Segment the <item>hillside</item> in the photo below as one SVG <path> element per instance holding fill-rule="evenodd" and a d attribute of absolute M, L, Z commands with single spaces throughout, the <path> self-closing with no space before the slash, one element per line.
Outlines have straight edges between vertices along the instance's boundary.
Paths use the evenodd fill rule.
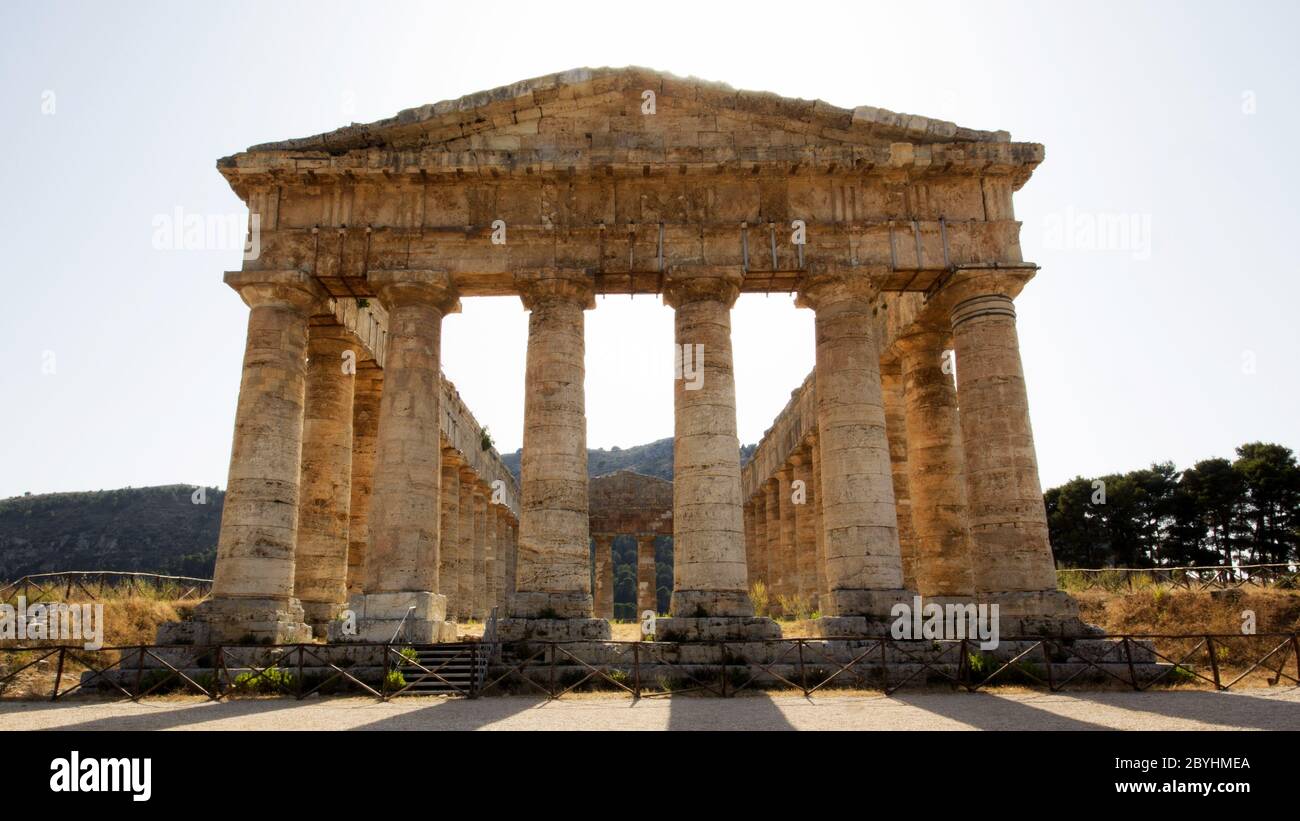
<path fill-rule="evenodd" d="M 208 488 L 204 505 L 191 502 L 195 486 L 171 485 L 167 486 L 24 496 L 0 500 L 0 580 L 10 580 L 32 573 L 72 570 L 140 571 L 211 578 L 225 492 Z M 635 447 L 589 450 L 589 472 L 593 477 L 624 469 L 672 480 L 673 439 L 669 438 Z M 507 467 L 518 477 L 520 452 L 502 456 Z M 742 462 L 748 459 L 756 446 L 742 447 Z"/>
<path fill-rule="evenodd" d="M 157 487 L 33 495 L 0 500 L 0 579 L 13 579 L 26 574 L 67 570 L 107 570 L 152 572 L 203 577 L 212 576 L 224 492 L 208 488 L 204 505 L 192 502 L 195 486 L 171 485 Z"/>
<path fill-rule="evenodd" d="M 666 438 L 646 444 L 626 448 L 588 449 L 588 476 L 599 476 L 625 469 L 671 481 L 673 477 L 673 438 Z M 502 455 L 502 461 L 518 480 L 521 449 L 513 453 Z M 742 466 L 753 455 L 756 445 L 741 446 L 740 456 Z"/>

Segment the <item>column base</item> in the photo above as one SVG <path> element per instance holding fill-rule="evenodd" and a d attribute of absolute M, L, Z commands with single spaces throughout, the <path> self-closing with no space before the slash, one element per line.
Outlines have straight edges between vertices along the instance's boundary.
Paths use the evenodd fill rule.
<path fill-rule="evenodd" d="M 511 617 L 498 621 L 497 626 L 497 636 L 501 642 L 540 641 L 609 641 L 612 634 L 609 622 L 603 619 L 593 618 L 531 618 Z"/>
<path fill-rule="evenodd" d="M 672 594 L 670 602 L 671 617 L 678 619 L 755 618 L 754 608 L 748 593 L 743 591 L 676 590 Z"/>
<path fill-rule="evenodd" d="M 157 644 L 292 644 L 309 642 L 312 638 L 312 628 L 305 622 L 303 608 L 297 599 L 222 598 L 207 600 L 196 606 L 191 620 L 165 623 L 159 626 L 156 636 Z"/>
<path fill-rule="evenodd" d="M 695 618 L 670 616 L 655 619 L 655 642 L 757 641 L 782 638 L 781 627 L 771 618 L 753 616 L 713 617 Z"/>
<path fill-rule="evenodd" d="M 348 607 L 355 616 L 355 630 L 347 630 L 345 622 L 333 621 L 329 628 L 329 641 L 334 642 L 403 642 L 411 644 L 427 644 L 456 641 L 458 633 L 455 623 L 446 620 L 446 599 L 445 595 L 424 591 L 396 591 L 379 593 L 366 593 L 354 596 L 349 600 Z"/>
<path fill-rule="evenodd" d="M 510 619 L 535 620 L 591 620 L 594 608 L 593 598 L 590 594 L 577 592 L 563 592 L 521 591 L 513 594 L 509 599 L 509 607 L 508 611 Z"/>

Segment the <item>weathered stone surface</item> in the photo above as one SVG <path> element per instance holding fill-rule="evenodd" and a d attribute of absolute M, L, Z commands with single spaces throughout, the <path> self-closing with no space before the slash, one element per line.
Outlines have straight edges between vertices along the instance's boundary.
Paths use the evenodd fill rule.
<path fill-rule="evenodd" d="M 879 356 L 870 321 L 872 289 L 867 280 L 831 271 L 812 277 L 800 292 L 800 302 L 816 311 L 817 428 L 821 443 L 821 487 L 828 591 L 822 610 L 834 616 L 878 615 L 873 612 L 847 608 L 873 603 L 877 597 L 860 595 L 853 591 L 902 592 L 902 570 L 879 369 Z"/>
<path fill-rule="evenodd" d="M 742 271 L 726 268 L 675 268 L 665 287 L 664 300 L 675 312 L 675 341 L 683 364 L 682 375 L 674 381 L 675 432 L 674 447 L 674 567 L 675 587 L 670 610 L 676 616 L 693 616 L 700 612 L 712 616 L 753 617 L 753 607 L 749 600 L 741 503 L 730 311 L 739 293 Z M 689 361 L 699 379 L 688 379 L 685 370 Z"/>
<path fill-rule="evenodd" d="M 658 613 L 659 609 L 658 604 L 654 534 L 638 534 L 636 539 L 637 543 L 637 617 L 648 611 Z"/>
<path fill-rule="evenodd" d="M 450 277 L 436 270 L 371 270 L 369 277 L 389 312 L 384 389 L 381 401 L 364 591 L 349 601 L 349 606 L 358 616 L 358 639 L 375 634 L 364 619 L 384 621 L 402 599 L 417 607 L 417 614 L 434 611 L 423 603 L 427 595 L 439 598 L 437 622 L 445 619 L 445 600 L 439 593 L 439 545 L 442 461 L 440 438 L 441 407 L 440 339 L 442 317 L 459 306 Z M 438 635 L 439 624 L 419 624 L 409 628 L 421 635 Z"/>
<path fill-rule="evenodd" d="M 354 379 L 353 412 L 352 472 L 350 484 L 349 526 L 347 593 L 349 597 L 363 591 L 365 576 L 365 558 L 368 546 L 369 520 L 373 483 L 374 463 L 383 381 L 383 371 L 374 360 L 358 364 Z"/>
<path fill-rule="evenodd" d="M 589 570 L 589 538 L 584 377 L 584 311 L 594 306 L 592 279 L 582 271 L 552 269 L 519 277 L 518 284 L 526 310 L 530 311 L 526 374 L 525 424 L 521 472 L 521 510 L 517 560 L 517 593 L 511 606 L 514 618 L 589 618 L 593 611 Z"/>
<path fill-rule="evenodd" d="M 230 280 L 253 308 L 213 604 L 206 608 L 210 633 L 252 629 L 259 639 L 301 635 L 301 597 L 317 623 L 336 610 L 341 577 L 371 636 L 412 608 L 426 616 L 420 635 L 448 635 L 447 617 L 482 617 L 505 601 L 516 633 L 536 633 L 529 621 L 575 620 L 556 635 L 593 633 L 588 533 L 674 533 L 674 616 L 752 618 L 748 587 L 759 580 L 799 609 L 805 600 L 833 618 L 873 622 L 907 588 L 999 601 L 1018 626 L 1082 631 L 1072 601 L 1055 591 L 1011 302 L 1035 268 L 1023 261 L 1011 196 L 1043 158 L 1042 147 L 937 120 L 865 107 L 850 110 L 637 69 L 582 69 L 403 112 L 390 120 L 263 146 L 221 161 L 218 167 L 261 222 L 261 254 Z M 599 527 L 586 474 L 583 315 L 597 293 L 660 293 L 675 310 L 677 342 L 704 346 L 699 386 L 675 385 L 675 471 L 670 516 L 633 497 Z M 517 487 L 438 365 L 440 321 L 459 295 L 521 295 L 530 315 L 522 487 Z M 817 313 L 817 364 L 741 472 L 738 465 L 729 314 L 738 292 L 793 292 Z M 312 328 L 355 347 L 358 367 L 349 415 L 321 369 L 312 405 L 339 413 L 303 413 L 308 316 Z M 955 395 L 934 372 L 934 337 L 911 349 L 922 333 L 951 331 L 962 378 Z M 792 503 L 793 481 L 806 493 L 807 510 Z M 657 96 L 653 115 L 641 108 L 647 89 Z M 502 514 L 485 497 L 503 489 Z M 449 595 L 445 613 L 424 598 Z M 351 446 L 336 441 L 351 426 Z"/>
<path fill-rule="evenodd" d="M 310 276 L 294 271 L 228 274 L 226 279 L 251 309 L 230 468 L 211 599 L 198 606 L 195 617 L 208 623 L 202 630 L 215 640 L 298 641 L 308 635 L 301 605 L 294 595 L 295 561 L 304 403 L 308 317 L 319 308 L 324 293 Z"/>
<path fill-rule="evenodd" d="M 346 603 L 349 527 L 349 508 L 351 497 L 353 400 L 354 378 L 347 365 L 351 338 L 341 327 L 332 325 L 312 325 L 309 329 L 298 526 L 295 556 L 295 593 L 304 608 L 304 617 L 318 636 L 325 636 L 328 625 Z"/>
<path fill-rule="evenodd" d="M 916 539 L 915 588 L 923 597 L 940 596 L 970 597 L 975 593 L 964 465 L 957 396 L 952 374 L 944 370 L 944 355 L 947 333 L 920 325 L 915 332 L 899 339 L 908 451 L 907 469 L 912 523 Z"/>

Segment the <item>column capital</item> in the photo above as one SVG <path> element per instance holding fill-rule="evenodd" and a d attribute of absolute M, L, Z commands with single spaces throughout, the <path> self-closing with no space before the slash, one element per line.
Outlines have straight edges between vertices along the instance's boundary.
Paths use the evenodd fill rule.
<path fill-rule="evenodd" d="M 797 290 L 796 306 L 810 308 L 817 312 L 827 306 L 849 299 L 874 299 L 879 293 L 881 279 L 887 272 L 884 268 L 876 266 L 846 267 L 821 264 L 810 267 L 809 273 L 801 280 Z"/>
<path fill-rule="evenodd" d="M 466 463 L 462 462 L 459 466 L 459 475 L 463 485 L 468 484 L 472 486 L 478 479 L 478 475 L 476 471 Z"/>
<path fill-rule="evenodd" d="M 514 282 L 526 310 L 532 310 L 540 304 L 554 301 L 576 303 L 589 310 L 595 308 L 595 288 L 594 279 L 586 269 L 564 268 L 543 268 L 532 271 L 514 274 Z"/>
<path fill-rule="evenodd" d="M 242 300 L 251 308 L 267 306 L 289 308 L 304 314 L 323 313 L 329 301 L 329 295 L 310 273 L 294 269 L 276 270 L 243 270 L 226 272 L 223 278 L 226 284 L 238 292 Z"/>
<path fill-rule="evenodd" d="M 426 304 L 436 308 L 443 314 L 458 313 L 460 309 L 459 296 L 451 276 L 447 271 L 431 269 L 378 269 L 367 272 L 367 281 L 375 291 L 385 308 L 391 309 L 396 306 L 410 304 Z"/>
<path fill-rule="evenodd" d="M 441 449 L 442 461 L 444 467 L 454 467 L 460 470 L 466 465 L 465 461 L 459 451 L 454 447 L 447 445 L 443 445 Z"/>
<path fill-rule="evenodd" d="M 687 303 L 707 300 L 721 302 L 729 308 L 733 306 L 739 295 L 744 275 L 742 266 L 702 266 L 688 265 L 684 266 L 673 266 L 665 280 L 663 298 L 668 306 L 675 308 Z"/>
<path fill-rule="evenodd" d="M 974 298 L 995 296 L 1004 298 L 1009 301 L 1018 295 L 1025 285 L 1036 273 L 1037 267 L 1028 266 L 1013 268 L 959 268 L 937 293 L 927 301 L 950 313 L 960 304 Z"/>

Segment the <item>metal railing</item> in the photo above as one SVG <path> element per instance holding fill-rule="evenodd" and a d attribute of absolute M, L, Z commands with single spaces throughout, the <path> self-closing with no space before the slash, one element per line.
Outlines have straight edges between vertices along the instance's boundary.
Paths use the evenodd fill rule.
<path fill-rule="evenodd" d="M 1295 632 L 1254 634 L 1136 634 L 1091 637 L 1086 646 L 1073 640 L 1036 637 L 1002 639 L 1015 655 L 999 658 L 980 651 L 978 639 L 905 640 L 877 637 L 790 638 L 747 642 L 499 642 L 495 639 L 452 645 L 357 643 L 338 645 L 146 645 L 88 650 L 70 645 L 0 648 L 0 697 L 63 699 L 78 693 L 106 693 L 135 701 L 155 694 L 188 693 L 216 700 L 247 695 L 280 695 L 303 699 L 315 694 L 365 694 L 382 700 L 420 692 L 419 684 L 437 684 L 441 692 L 470 697 L 510 693 L 539 693 L 553 700 L 578 691 L 604 690 L 643 699 L 692 692 L 725 697 L 761 689 L 794 690 L 806 696 L 836 688 L 880 690 L 888 696 L 905 687 L 945 686 L 972 692 L 1002 684 L 1045 688 L 1053 692 L 1119 687 L 1141 691 L 1157 686 L 1188 686 L 1227 690 L 1244 686 L 1300 684 L 1300 643 Z M 419 662 L 420 649 L 441 649 L 437 663 Z M 710 655 L 713 661 L 685 662 L 681 656 L 688 648 L 691 656 Z M 452 669 L 470 669 L 468 678 L 451 676 Z M 761 661 L 753 658 L 753 648 L 764 645 Z M 591 661 L 593 648 L 610 661 Z M 355 661 L 369 651 L 367 664 Z"/>
<path fill-rule="evenodd" d="M 33 602 L 43 601 L 62 592 L 65 601 L 76 592 L 83 593 L 94 600 L 106 597 L 109 589 L 120 591 L 123 587 L 136 594 L 143 593 L 142 584 L 152 584 L 156 590 L 166 591 L 170 587 L 175 594 L 169 597 L 176 600 L 201 599 L 211 591 L 212 579 L 137 572 L 105 571 L 63 571 L 27 575 L 0 586 L 0 602 L 21 595 Z"/>

